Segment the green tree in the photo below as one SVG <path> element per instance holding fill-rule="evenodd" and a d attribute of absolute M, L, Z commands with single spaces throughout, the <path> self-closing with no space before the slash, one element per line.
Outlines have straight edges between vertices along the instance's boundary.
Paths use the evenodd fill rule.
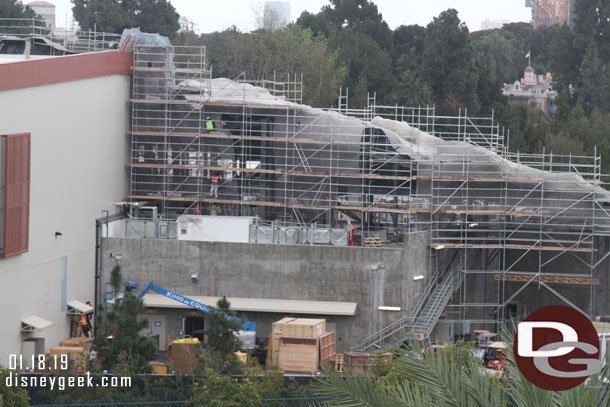
<path fill-rule="evenodd" d="M 332 34 L 342 29 L 347 29 L 353 32 L 360 33 L 376 42 L 381 49 L 389 51 L 392 44 L 392 32 L 380 13 L 376 5 L 372 2 L 368 0 L 330 0 L 330 5 L 324 6 L 318 14 L 314 15 L 304 11 L 297 21 L 298 25 L 309 28 L 316 32 L 322 33 L 328 37 Z"/>
<path fill-rule="evenodd" d="M 555 27 L 555 35 L 553 35 L 548 46 L 550 71 L 553 75 L 554 88 L 566 93 L 570 84 L 575 85 L 578 78 L 580 62 L 582 57 L 582 51 L 574 46 L 575 37 L 574 32 L 567 26 L 564 25 Z"/>
<path fill-rule="evenodd" d="M 519 71 L 514 68 L 513 59 L 516 52 L 512 43 L 499 33 L 497 29 L 492 31 L 486 31 L 484 35 L 480 35 L 472 41 L 475 63 L 478 71 L 477 96 L 480 105 L 483 111 L 487 114 L 491 113 L 491 109 L 498 103 L 504 103 L 505 98 L 502 94 L 501 87 L 503 83 L 509 83 L 514 81 L 519 76 Z"/>
<path fill-rule="evenodd" d="M 214 66 L 215 76 L 235 78 L 245 71 L 247 79 L 272 79 L 275 70 L 278 80 L 285 80 L 288 74 L 303 74 L 303 102 L 315 106 L 330 106 L 337 98 L 339 88 L 345 79 L 346 69 L 339 63 L 337 53 L 330 50 L 326 39 L 298 26 L 289 27 L 271 32 L 263 31 L 247 34 L 242 33 L 234 28 L 222 32 L 203 35 L 201 41 L 206 44 L 209 60 Z"/>
<path fill-rule="evenodd" d="M 600 57 L 603 63 L 610 63 L 610 41 L 607 40 L 610 36 L 610 3 L 605 0 L 576 0 L 574 3 L 574 29 L 576 36 L 576 44 L 579 49 L 587 49 L 591 40 L 595 41 L 598 48 Z"/>
<path fill-rule="evenodd" d="M 421 56 L 423 52 L 425 43 L 425 28 L 417 25 L 408 25 L 410 26 L 401 25 L 394 30 L 393 38 L 393 42 L 391 54 L 393 62 L 394 74 L 400 74 L 406 70 L 415 72 L 419 72 L 421 68 Z"/>
<path fill-rule="evenodd" d="M 199 405 L 204 405 L 210 407 L 259 407 L 261 396 L 257 390 L 257 385 L 248 378 L 244 378 L 240 380 L 229 376 L 221 376 L 212 369 L 207 369 L 203 378 L 196 383 L 191 401 Z"/>
<path fill-rule="evenodd" d="M 104 368 L 112 372 L 130 366 L 132 373 L 148 373 L 152 370 L 148 363 L 156 354 L 156 345 L 152 339 L 140 335 L 140 331 L 148 326 L 148 320 L 142 319 L 138 321 L 137 317 L 144 309 L 143 301 L 128 293 L 121 303 L 115 305 L 113 310 L 107 314 L 105 323 L 102 329 L 98 329 L 98 334 L 95 339 L 95 344 L 103 361 L 102 364 Z"/>
<path fill-rule="evenodd" d="M 125 28 L 138 27 L 144 32 L 158 33 L 171 38 L 180 28 L 179 15 L 169 0 L 72 0 L 74 5 L 72 9 L 75 18 L 79 23 L 81 29 L 120 33 Z"/>
<path fill-rule="evenodd" d="M 6 387 L 6 381 L 7 377 L 12 374 L 14 380 L 16 380 L 16 376 L 7 369 L 0 367 L 0 407 L 28 407 L 30 404 L 30 399 L 26 390 L 20 387 Z"/>
<path fill-rule="evenodd" d="M 453 111 L 459 107 L 467 107 L 469 111 L 475 113 L 480 109 L 476 95 L 476 86 L 478 74 L 472 57 L 473 52 L 469 37 L 469 31 L 465 24 L 461 22 L 455 9 L 448 9 L 435 18 L 426 28 L 425 43 L 422 59 L 422 70 L 424 78 L 431 88 L 433 100 L 442 109 L 449 109 Z"/>
<path fill-rule="evenodd" d="M 21 1 L 17 0 L 0 0 L 0 15 L 2 18 L 19 19 L 31 19 L 36 17 L 40 18 L 28 5 L 24 5 Z M 16 20 L 10 24 L 12 25 L 15 24 L 19 24 Z M 26 21 L 26 25 L 31 25 L 31 21 Z"/>
<path fill-rule="evenodd" d="M 608 74 L 606 71 L 607 67 L 603 65 L 598 53 L 597 44 L 591 39 L 586 50 L 582 63 L 580 71 L 580 82 L 577 91 L 577 98 L 578 102 L 584 109 L 587 114 L 590 114 L 594 108 L 604 105 L 608 96 L 609 96 L 607 83 Z"/>
<path fill-rule="evenodd" d="M 377 92 L 377 100 L 382 102 L 391 89 L 393 78 L 391 57 L 388 52 L 380 48 L 376 42 L 364 34 L 346 29 L 330 36 L 329 43 L 330 47 L 337 50 L 340 63 L 345 64 L 348 73 L 344 85 L 350 88 L 350 107 L 363 107 L 366 103 L 366 95 L 369 90 Z"/>
<path fill-rule="evenodd" d="M 388 98 L 388 102 L 391 104 L 396 104 L 400 106 L 425 106 L 431 104 L 431 94 L 429 86 L 420 78 L 418 74 L 409 70 L 405 70 L 399 77 Z"/>
<path fill-rule="evenodd" d="M 537 153 L 541 152 L 546 136 L 549 131 L 549 127 L 540 111 L 534 106 L 521 102 L 510 102 L 504 105 L 496 105 L 496 116 L 498 121 L 506 125 L 510 132 L 509 136 L 510 150 L 515 152 L 530 153 Z"/>
<path fill-rule="evenodd" d="M 0 22 L 0 26 L 3 26 L 2 31 L 5 34 L 11 34 L 28 33 L 33 30 L 29 26 L 44 27 L 47 25 L 42 21 L 41 22 L 42 17 L 34 12 L 28 5 L 24 5 L 20 0 L 0 0 L 0 18 L 11 19 L 10 24 L 6 22 Z M 28 28 L 19 28 L 19 26 L 28 26 Z"/>
<path fill-rule="evenodd" d="M 230 319 L 227 317 L 235 317 L 235 312 L 230 309 L 230 302 L 224 297 L 217 302 L 217 307 L 210 312 L 208 316 L 208 339 L 207 346 L 216 352 L 223 356 L 231 356 L 241 348 L 241 343 L 233 333 L 243 329 L 240 323 L 237 319 Z"/>

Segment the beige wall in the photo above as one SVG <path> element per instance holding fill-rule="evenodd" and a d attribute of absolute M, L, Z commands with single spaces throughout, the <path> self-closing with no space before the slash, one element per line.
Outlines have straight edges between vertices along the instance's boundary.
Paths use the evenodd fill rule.
<path fill-rule="evenodd" d="M 29 252 L 9 259 L 0 259 L 0 365 L 8 365 L 8 355 L 21 353 L 21 340 L 31 337 L 45 337 L 45 350 L 56 345 L 69 336 L 69 318 L 65 313 L 65 302 L 77 299 L 83 302 L 94 299 L 95 219 L 102 216 L 102 210 L 117 211 L 114 203 L 126 197 L 128 179 L 125 165 L 127 154 L 127 135 L 129 120 L 128 102 L 131 78 L 122 74 L 72 82 L 0 92 L 0 133 L 31 132 L 31 164 Z M 31 315 L 36 315 L 54 323 L 49 328 L 22 335 L 20 320 Z M 55 231 L 61 232 L 63 236 L 55 237 Z"/>

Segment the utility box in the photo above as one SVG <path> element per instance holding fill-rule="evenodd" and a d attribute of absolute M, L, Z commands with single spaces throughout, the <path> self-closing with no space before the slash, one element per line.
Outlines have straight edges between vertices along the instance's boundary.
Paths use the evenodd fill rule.
<path fill-rule="evenodd" d="M 194 215 L 183 215 L 178 217 L 177 222 L 178 226 L 177 237 L 178 240 L 221 242 L 248 243 L 250 238 L 250 227 L 255 221 L 256 217 L 220 216 Z"/>
<path fill-rule="evenodd" d="M 240 340 L 241 344 L 241 348 L 245 350 L 251 350 L 255 349 L 256 345 L 256 332 L 241 330 L 233 333 Z"/>

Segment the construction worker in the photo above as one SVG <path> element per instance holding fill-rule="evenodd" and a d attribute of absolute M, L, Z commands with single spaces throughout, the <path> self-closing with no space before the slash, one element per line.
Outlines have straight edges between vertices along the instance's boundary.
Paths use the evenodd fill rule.
<path fill-rule="evenodd" d="M 214 129 L 214 124 L 212 120 L 211 120 L 209 116 L 206 117 L 206 123 L 205 121 L 206 126 L 206 130 L 209 131 L 215 130 Z"/>
<path fill-rule="evenodd" d="M 83 314 L 79 319 L 79 324 L 82 331 L 85 337 L 89 337 L 90 335 L 90 328 L 88 319 L 86 314 Z"/>
<path fill-rule="evenodd" d="M 218 194 L 219 178 L 218 173 L 214 173 L 211 178 L 211 185 L 210 196 L 213 196 L 214 198 L 218 198 Z"/>

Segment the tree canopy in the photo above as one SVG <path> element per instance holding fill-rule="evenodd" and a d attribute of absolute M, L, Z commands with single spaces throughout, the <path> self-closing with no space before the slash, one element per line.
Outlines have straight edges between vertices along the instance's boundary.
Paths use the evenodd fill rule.
<path fill-rule="evenodd" d="M 30 19 L 36 17 L 36 13 L 27 5 L 24 5 L 21 1 L 17 0 L 0 0 L 0 16 L 3 18 L 9 18 L 13 19 L 22 18 L 26 18 Z"/>
<path fill-rule="evenodd" d="M 72 11 L 81 28 L 87 30 L 93 30 L 117 33 L 121 33 L 124 28 L 139 28 L 144 32 L 158 33 L 169 37 L 175 34 L 180 28 L 179 15 L 169 0 L 72 0 L 73 6 Z"/>
<path fill-rule="evenodd" d="M 233 28 L 222 32 L 202 35 L 201 40 L 206 46 L 208 58 L 214 67 L 215 76 L 233 79 L 245 72 L 247 79 L 273 79 L 274 71 L 278 81 L 285 81 L 288 75 L 303 74 L 304 86 L 303 98 L 305 103 L 320 106 L 329 106 L 337 99 L 338 91 L 344 80 L 346 71 L 338 60 L 338 54 L 330 50 L 326 39 L 313 34 L 311 30 L 294 25 L 281 30 L 266 31 L 244 34 Z"/>
<path fill-rule="evenodd" d="M 141 330 L 148 326 L 148 320 L 144 319 L 138 320 L 137 316 L 143 311 L 144 307 L 142 300 L 128 293 L 121 303 L 115 305 L 113 310 L 107 314 L 107 318 L 95 339 L 95 343 L 105 369 L 113 371 L 120 365 L 128 364 L 131 372 L 138 373 L 149 373 L 151 369 L 147 362 L 156 355 L 156 347 L 153 340 L 140 334 Z"/>

